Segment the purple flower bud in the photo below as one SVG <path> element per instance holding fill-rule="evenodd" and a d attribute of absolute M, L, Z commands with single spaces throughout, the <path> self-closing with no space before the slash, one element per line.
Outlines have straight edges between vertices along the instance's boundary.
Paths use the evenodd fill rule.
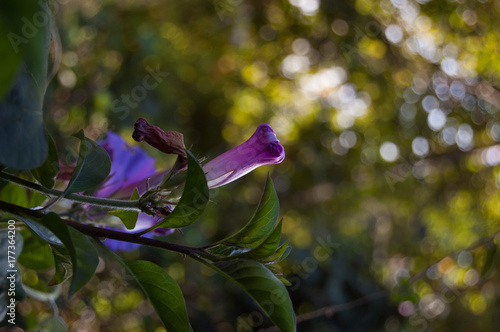
<path fill-rule="evenodd" d="M 281 145 L 270 125 L 266 124 L 262 124 L 257 127 L 255 132 L 247 141 L 236 147 L 220 155 L 202 167 L 206 174 L 207 181 L 209 188 L 213 188 L 221 186 L 231 182 L 245 175 L 260 166 L 281 163 L 285 157 L 284 147 Z"/>

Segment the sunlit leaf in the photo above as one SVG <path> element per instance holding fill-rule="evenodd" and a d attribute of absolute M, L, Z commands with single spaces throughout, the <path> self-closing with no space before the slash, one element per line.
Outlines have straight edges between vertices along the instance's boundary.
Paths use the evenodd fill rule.
<path fill-rule="evenodd" d="M 29 191 L 19 186 L 9 182 L 3 182 L 6 184 L 0 187 L 0 200 L 6 202 L 16 205 L 27 207 L 34 207 L 38 206 L 47 199 L 47 197 L 39 193 L 33 191 Z"/>
<path fill-rule="evenodd" d="M 21 206 L 28 207 L 28 198 L 25 189 L 21 187 L 9 182 L 0 190 L 0 200 L 13 204 Z"/>
<path fill-rule="evenodd" d="M 126 228 L 130 230 L 135 228 L 136 223 L 139 215 L 139 211 L 125 210 L 115 210 L 108 213 L 117 217 L 122 221 Z M 139 194 L 137 190 L 138 189 L 134 189 L 134 192 L 131 197 L 130 200 L 135 200 L 139 199 Z"/>

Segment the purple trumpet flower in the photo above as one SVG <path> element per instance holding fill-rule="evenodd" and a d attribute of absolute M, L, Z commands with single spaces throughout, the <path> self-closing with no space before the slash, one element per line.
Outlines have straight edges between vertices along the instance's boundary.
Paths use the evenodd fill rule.
<path fill-rule="evenodd" d="M 252 136 L 247 141 L 236 147 L 218 156 L 203 166 L 203 169 L 206 173 L 207 182 L 209 188 L 213 188 L 221 186 L 231 182 L 247 174 L 258 167 L 270 164 L 279 164 L 284 160 L 285 156 L 284 147 L 279 142 L 271 126 L 267 124 L 260 124 Z"/>
<path fill-rule="evenodd" d="M 203 169 L 206 173 L 207 182 L 209 188 L 213 188 L 221 186 L 231 182 L 247 174 L 256 168 L 264 165 L 281 163 L 285 157 L 285 153 L 283 148 L 270 125 L 261 123 L 253 134 L 247 141 L 236 147 L 220 155 L 203 166 Z M 186 169 L 187 163 L 187 159 L 183 149 L 184 145 L 182 135 L 171 131 L 165 132 L 160 128 L 150 124 L 144 119 L 140 118 L 136 122 L 134 130 L 133 137 L 136 141 L 145 142 L 165 153 L 176 154 L 180 157 L 174 167 L 178 173 Z M 154 182 L 150 180 L 150 187 L 159 186 L 161 182 L 161 177 L 157 177 Z"/>
<path fill-rule="evenodd" d="M 154 166 L 155 160 L 147 155 L 145 151 L 138 147 L 131 147 L 117 133 L 109 132 L 106 139 L 98 142 L 108 153 L 111 159 L 111 169 L 110 176 L 96 193 L 96 196 L 105 198 L 127 199 L 132 195 L 134 188 L 138 189 L 141 196 L 149 189 L 160 185 L 164 176 L 168 171 L 157 172 Z M 215 188 L 229 183 L 247 174 L 256 168 L 264 165 L 281 163 L 286 156 L 283 148 L 270 125 L 261 123 L 257 128 L 254 134 L 245 142 L 224 153 L 210 161 L 203 166 L 209 188 Z M 145 119 L 139 119 L 136 123 L 133 138 L 138 141 L 144 141 L 163 152 L 177 154 L 179 157 L 174 169 L 178 173 L 186 170 L 187 163 L 182 134 L 175 132 L 165 132 L 158 127 L 148 124 Z M 140 213 L 135 229 L 126 231 L 137 232 L 147 229 L 158 222 L 158 218 L 144 213 Z M 105 243 L 113 250 L 133 250 L 140 245 L 108 239 Z M 172 229 L 157 228 L 144 236 L 165 235 L 172 233 Z M 70 174 L 69 167 L 65 174 Z"/>

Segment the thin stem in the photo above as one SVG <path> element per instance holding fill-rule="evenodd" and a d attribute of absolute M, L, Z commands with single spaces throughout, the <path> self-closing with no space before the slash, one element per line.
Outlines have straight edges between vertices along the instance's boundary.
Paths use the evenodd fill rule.
<path fill-rule="evenodd" d="M 141 211 L 139 204 L 139 200 L 121 200 L 101 198 L 90 196 L 75 194 L 69 194 L 62 197 L 65 199 L 71 200 L 76 202 L 89 204 L 116 209 L 130 210 Z M 3 179 L 23 187 L 51 196 L 60 196 L 64 194 L 64 192 L 59 190 L 46 188 L 40 185 L 0 171 L 0 179 Z"/>
<path fill-rule="evenodd" d="M 129 233 L 89 225 L 66 219 L 61 219 L 64 223 L 72 227 L 89 236 L 96 238 L 106 238 L 115 240 L 161 248 L 187 255 L 195 259 L 200 260 L 203 258 L 215 261 L 219 258 L 206 252 L 202 249 L 184 246 L 163 241 L 144 237 Z M 29 216 L 36 219 L 41 218 L 45 215 L 43 212 L 32 210 L 9 203 L 0 201 L 0 210 L 21 217 L 28 215 Z"/>

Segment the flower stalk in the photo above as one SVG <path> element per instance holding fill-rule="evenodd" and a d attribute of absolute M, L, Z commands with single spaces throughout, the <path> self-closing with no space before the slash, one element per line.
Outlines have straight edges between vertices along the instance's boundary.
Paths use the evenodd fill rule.
<path fill-rule="evenodd" d="M 123 200 L 103 198 L 76 194 L 70 194 L 63 197 L 65 199 L 81 203 L 94 205 L 111 209 L 116 209 L 140 211 L 139 200 Z M 64 194 L 64 192 L 56 189 L 49 189 L 37 184 L 4 172 L 0 172 L 0 179 L 3 179 L 28 189 L 50 196 L 54 196 L 58 197 Z"/>

